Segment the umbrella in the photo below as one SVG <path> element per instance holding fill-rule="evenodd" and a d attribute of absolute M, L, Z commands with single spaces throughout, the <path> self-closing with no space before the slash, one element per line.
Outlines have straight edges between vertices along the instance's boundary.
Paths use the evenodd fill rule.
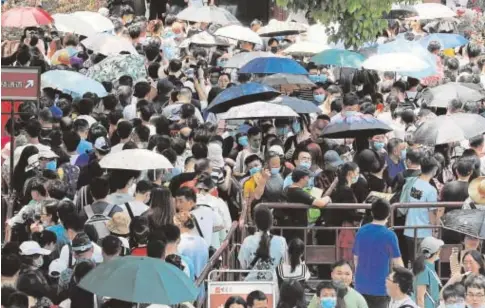
<path fill-rule="evenodd" d="M 179 269 L 173 265 L 156 258 L 145 257 L 125 256 L 99 265 L 82 278 L 79 284 L 80 287 L 97 295 L 108 297 L 135 303 L 146 303 L 166 305 L 173 305 L 188 301 L 193 301 L 197 298 L 198 291 L 193 282 Z"/>
<path fill-rule="evenodd" d="M 312 57 L 310 61 L 314 62 L 315 64 L 324 65 L 332 65 L 341 67 L 356 68 L 361 68 L 365 58 L 364 56 L 358 53 L 346 50 L 336 49 L 327 49 L 316 55 Z"/>
<path fill-rule="evenodd" d="M 417 9 L 412 6 L 399 4 L 393 4 L 391 10 L 386 14 L 385 12 L 383 18 L 386 19 L 404 19 L 414 17 L 418 15 Z"/>
<path fill-rule="evenodd" d="M 138 54 L 131 41 L 123 37 L 113 35 L 105 33 L 97 33 L 81 41 L 81 44 L 85 46 L 88 49 L 92 50 L 96 53 L 100 53 L 104 55 L 115 55 L 121 52 L 128 52 L 132 54 Z"/>
<path fill-rule="evenodd" d="M 252 60 L 240 69 L 239 73 L 249 73 L 270 74 L 283 73 L 304 75 L 308 74 L 305 68 L 293 59 L 278 57 L 266 57 L 264 58 L 257 58 Z"/>
<path fill-rule="evenodd" d="M 249 28 L 238 25 L 230 25 L 225 27 L 219 28 L 214 34 L 214 35 L 232 39 L 240 41 L 243 41 L 261 45 L 263 44 L 261 37 L 256 33 Z"/>
<path fill-rule="evenodd" d="M 195 44 L 205 46 L 228 46 L 230 45 L 228 40 L 224 38 L 218 37 L 215 36 L 205 31 L 194 35 L 187 39 L 182 42 L 179 46 L 179 48 L 186 48 L 191 44 Z"/>
<path fill-rule="evenodd" d="M 264 77 L 261 81 L 261 83 L 266 84 L 273 87 L 290 85 L 303 86 L 311 87 L 315 85 L 306 75 L 298 75 L 282 73 L 276 74 Z"/>
<path fill-rule="evenodd" d="M 114 25 L 112 21 L 108 18 L 104 16 L 97 12 L 85 11 L 77 11 L 73 13 L 74 16 L 85 23 L 91 25 L 96 32 L 103 32 L 110 31 L 114 30 Z"/>
<path fill-rule="evenodd" d="M 212 23 L 221 25 L 240 24 L 237 18 L 233 16 L 230 12 L 223 8 L 212 5 L 200 7 L 196 6 L 190 6 L 183 10 L 177 14 L 177 19 L 185 20 L 189 21 L 196 22 Z"/>
<path fill-rule="evenodd" d="M 312 102 L 294 97 L 285 96 L 281 96 L 269 102 L 272 103 L 279 104 L 290 107 L 292 110 L 299 114 L 303 114 L 320 113 L 323 111 Z"/>
<path fill-rule="evenodd" d="M 422 3 L 414 5 L 414 9 L 418 12 L 417 16 L 412 17 L 412 19 L 433 19 L 448 18 L 456 16 L 455 12 L 448 7 L 442 4 L 438 3 Z"/>
<path fill-rule="evenodd" d="M 323 131 L 322 136 L 328 138 L 345 138 L 368 137 L 380 134 L 383 134 L 393 130 L 393 129 L 383 122 L 372 116 L 368 115 L 351 115 L 342 118 L 331 123 L 325 127 Z"/>
<path fill-rule="evenodd" d="M 47 25 L 52 23 L 53 19 L 50 14 L 42 9 L 38 8 L 30 7 L 17 7 L 6 11 L 2 13 L 1 22 L 2 27 L 26 28 L 27 27 L 37 27 L 43 25 Z"/>
<path fill-rule="evenodd" d="M 476 102 L 481 100 L 485 98 L 485 94 L 478 89 L 474 88 L 475 84 L 470 84 L 454 82 L 450 82 L 436 87 L 425 89 L 427 90 L 423 91 L 422 100 L 424 102 L 429 106 L 447 108 L 450 102 L 455 99 L 463 103 L 470 102 Z"/>
<path fill-rule="evenodd" d="M 456 114 L 439 116 L 435 118 L 428 120 L 418 127 L 418 128 L 414 133 L 414 142 L 418 144 L 434 145 L 439 144 L 444 144 L 466 140 L 484 133 L 485 131 L 485 118 L 477 114 L 472 114 L 458 113 Z"/>
<path fill-rule="evenodd" d="M 457 34 L 439 33 L 435 33 L 426 36 L 419 40 L 419 42 L 423 47 L 427 48 L 430 42 L 434 41 L 438 41 L 441 45 L 442 49 L 444 49 L 453 48 L 465 45 L 469 42 L 468 41 L 467 39 L 461 35 Z"/>
<path fill-rule="evenodd" d="M 293 44 L 284 50 L 283 49 L 283 53 L 294 56 L 312 56 L 319 53 L 328 48 L 329 47 L 325 44 L 316 42 L 302 41 L 303 42 L 298 42 L 294 44 Z"/>
<path fill-rule="evenodd" d="M 143 56 L 137 55 L 131 55 L 121 54 L 119 55 L 111 56 L 94 65 L 88 69 L 86 76 L 91 78 L 100 82 L 107 81 L 113 81 L 117 80 L 124 75 L 129 75 L 135 80 L 146 79 L 147 75 L 145 67 L 145 60 Z"/>
<path fill-rule="evenodd" d="M 247 103 L 256 101 L 261 100 L 269 100 L 274 98 L 280 95 L 280 93 L 274 89 L 268 86 L 258 83 L 248 83 L 235 86 L 226 89 L 222 92 L 217 95 L 208 107 L 207 110 L 214 113 L 220 113 L 228 111 L 232 107 L 242 105 Z"/>
<path fill-rule="evenodd" d="M 485 240 L 485 211 L 481 211 L 476 209 L 468 209 L 464 210 L 454 210 L 446 214 L 442 217 L 441 222 L 444 228 L 477 238 L 481 240 Z"/>
<path fill-rule="evenodd" d="M 77 72 L 64 70 L 52 70 L 46 72 L 41 75 L 41 87 L 45 88 L 49 87 L 60 91 L 64 93 L 70 94 L 75 97 L 81 97 L 87 92 L 91 92 L 96 94 L 100 97 L 104 97 L 108 95 L 103 85 L 99 82 L 85 76 Z"/>
<path fill-rule="evenodd" d="M 53 15 L 55 26 L 58 31 L 63 32 L 70 32 L 86 36 L 90 36 L 94 34 L 113 30 L 114 26 L 112 22 L 107 18 L 98 13 L 92 12 L 76 12 L 69 14 L 63 14 L 61 13 Z"/>
<path fill-rule="evenodd" d="M 269 52 L 258 51 L 254 51 L 252 52 L 242 52 L 235 55 L 225 62 L 224 67 L 225 68 L 237 68 L 239 69 L 252 60 L 257 58 L 272 57 L 278 56 L 274 54 Z"/>
<path fill-rule="evenodd" d="M 308 26 L 300 23 L 294 22 L 282 21 L 274 20 L 270 20 L 267 26 L 261 27 L 258 31 L 258 35 L 265 37 L 281 36 L 292 35 L 302 33 L 307 31 Z"/>
<path fill-rule="evenodd" d="M 290 118 L 299 117 L 298 114 L 289 107 L 281 104 L 275 104 L 268 102 L 256 102 L 234 107 L 230 108 L 230 109 L 220 117 L 225 120 L 236 119 L 249 119 L 272 118 Z"/>
<path fill-rule="evenodd" d="M 363 62 L 362 66 L 367 69 L 371 69 L 384 72 L 389 71 L 398 73 L 405 76 L 410 76 L 416 78 L 421 78 L 431 76 L 433 68 L 427 61 L 411 53 L 396 52 L 390 53 L 373 55 Z"/>
<path fill-rule="evenodd" d="M 101 168 L 108 169 L 139 170 L 160 169 L 169 169 L 173 168 L 172 164 L 162 155 L 145 149 L 128 149 L 130 150 L 125 150 L 114 153 L 110 153 L 101 159 L 100 164 Z"/>

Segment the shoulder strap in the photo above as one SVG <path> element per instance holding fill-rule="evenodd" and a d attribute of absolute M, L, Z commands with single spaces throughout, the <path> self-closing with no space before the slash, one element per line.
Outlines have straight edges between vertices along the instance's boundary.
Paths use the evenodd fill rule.
<path fill-rule="evenodd" d="M 85 212 L 88 217 L 88 219 L 92 217 L 93 215 L 94 217 L 94 213 L 92 208 L 91 205 L 86 205 L 84 208 Z"/>
<path fill-rule="evenodd" d="M 194 222 L 198 232 L 201 237 L 204 238 L 204 236 L 198 222 L 197 217 L 194 216 Z"/>
<path fill-rule="evenodd" d="M 131 206 L 130 206 L 128 201 L 127 203 L 126 201 L 125 206 L 128 212 L 130 217 L 133 221 L 134 218 L 134 215 L 132 211 Z"/>
<path fill-rule="evenodd" d="M 403 305 L 397 308 L 415 308 L 413 306 L 406 304 L 404 305 Z"/>
<path fill-rule="evenodd" d="M 73 266 L 72 262 L 73 260 L 73 256 L 72 247 L 71 243 L 68 243 L 68 249 L 69 255 L 68 264 L 68 268 L 72 268 Z"/>
<path fill-rule="evenodd" d="M 470 205 L 470 209 L 476 210 L 477 209 L 476 205 L 474 201 L 471 201 L 469 205 Z"/>
<path fill-rule="evenodd" d="M 115 205 L 113 204 L 109 204 L 105 209 L 102 214 L 107 217 L 109 217 L 109 215 L 111 212 Z"/>

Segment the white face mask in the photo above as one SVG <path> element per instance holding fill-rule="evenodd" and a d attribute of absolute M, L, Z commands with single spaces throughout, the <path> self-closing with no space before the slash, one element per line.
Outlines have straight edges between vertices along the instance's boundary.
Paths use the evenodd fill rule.
<path fill-rule="evenodd" d="M 42 256 L 38 257 L 37 259 L 33 260 L 33 266 L 37 268 L 39 268 L 43 266 L 44 262 L 44 260 Z"/>

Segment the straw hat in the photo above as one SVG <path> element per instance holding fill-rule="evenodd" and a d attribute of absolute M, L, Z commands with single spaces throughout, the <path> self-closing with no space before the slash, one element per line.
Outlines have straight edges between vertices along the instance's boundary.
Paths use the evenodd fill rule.
<path fill-rule="evenodd" d="M 116 212 L 112 217 L 110 221 L 108 221 L 106 225 L 108 230 L 113 234 L 122 236 L 127 235 L 130 233 L 129 227 L 131 221 L 130 217 L 127 213 L 123 212 Z"/>
<path fill-rule="evenodd" d="M 470 198 L 477 204 L 485 204 L 485 176 L 481 176 L 471 181 L 468 187 L 468 193 Z"/>

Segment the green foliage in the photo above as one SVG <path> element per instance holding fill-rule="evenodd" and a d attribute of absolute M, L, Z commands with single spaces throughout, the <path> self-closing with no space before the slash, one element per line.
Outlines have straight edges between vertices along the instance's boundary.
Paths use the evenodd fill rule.
<path fill-rule="evenodd" d="M 342 40 L 347 48 L 358 48 L 367 42 L 374 41 L 379 33 L 387 27 L 387 21 L 381 17 L 391 10 L 392 4 L 398 0 L 276 0 L 278 6 L 296 10 L 301 9 L 310 12 L 310 16 L 325 25 L 336 24 L 340 25 L 337 30 L 335 27 L 329 27 L 328 33 L 330 42 L 336 42 Z"/>

